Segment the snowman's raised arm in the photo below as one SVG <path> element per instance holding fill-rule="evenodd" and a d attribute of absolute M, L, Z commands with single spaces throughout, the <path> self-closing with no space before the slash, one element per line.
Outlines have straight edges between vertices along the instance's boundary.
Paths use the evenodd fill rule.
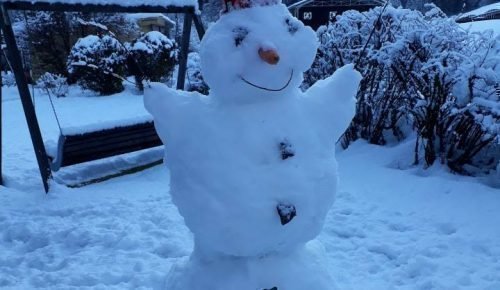
<path fill-rule="evenodd" d="M 304 101 L 306 106 L 310 111 L 311 116 L 318 119 L 322 127 L 337 140 L 347 128 L 355 114 L 356 100 L 355 98 L 358 90 L 359 84 L 362 78 L 360 73 L 354 69 L 354 65 L 350 64 L 337 69 L 333 75 L 323 80 L 318 81 L 306 91 Z"/>
<path fill-rule="evenodd" d="M 144 92 L 144 105 L 146 109 L 154 118 L 155 124 L 157 131 L 166 132 L 166 134 L 175 130 L 174 126 L 179 126 L 183 124 L 185 120 L 200 110 L 199 110 L 202 105 L 201 96 L 199 93 L 193 92 L 187 92 L 170 88 L 164 84 L 154 82 L 145 87 Z M 159 134 L 162 139 L 166 138 L 163 134 Z"/>

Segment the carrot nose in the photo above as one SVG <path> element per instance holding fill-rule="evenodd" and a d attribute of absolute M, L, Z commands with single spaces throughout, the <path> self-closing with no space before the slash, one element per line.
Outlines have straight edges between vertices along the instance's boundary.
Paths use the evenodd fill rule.
<path fill-rule="evenodd" d="M 273 49 L 266 49 L 260 48 L 258 52 L 261 59 L 267 63 L 272 65 L 276 65 L 279 62 L 280 58 L 277 52 Z"/>

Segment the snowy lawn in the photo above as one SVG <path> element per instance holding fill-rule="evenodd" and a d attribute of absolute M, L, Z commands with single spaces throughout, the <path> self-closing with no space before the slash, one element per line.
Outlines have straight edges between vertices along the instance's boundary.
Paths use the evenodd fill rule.
<path fill-rule="evenodd" d="M 174 261 L 188 255 L 192 247 L 192 238 L 168 195 L 167 169 L 160 166 L 138 173 L 73 190 L 55 183 L 50 195 L 43 194 L 38 171 L 18 97 L 13 87 L 4 90 L 4 171 L 7 187 L 0 187 L 0 289 L 31 289 L 35 288 L 58 289 L 160 289 L 166 274 Z M 396 147 L 378 147 L 358 142 L 345 151 L 338 153 L 340 180 L 339 194 L 320 237 L 327 250 L 330 267 L 340 289 L 500 289 L 500 190 L 483 185 L 475 179 L 453 175 L 437 166 L 427 171 L 413 168 L 402 170 L 411 158 L 413 144 L 409 142 Z M 86 125 L 89 118 L 82 115 L 83 107 L 97 118 L 105 118 L 109 120 L 145 118 L 141 97 L 125 94 L 120 97 L 86 99 L 75 97 L 59 100 L 56 105 L 67 120 L 82 122 L 74 125 Z M 45 136 L 57 136 L 57 129 L 47 101 L 38 94 L 37 111 Z M 123 110 L 108 110 L 112 106 Z M 123 113 L 111 115 L 114 111 Z"/>
<path fill-rule="evenodd" d="M 462 23 L 459 25 L 463 28 L 470 31 L 471 32 L 477 32 L 492 31 L 492 36 L 494 37 L 500 35 L 500 19 L 495 19 L 491 20 L 486 20 L 474 22 Z"/>

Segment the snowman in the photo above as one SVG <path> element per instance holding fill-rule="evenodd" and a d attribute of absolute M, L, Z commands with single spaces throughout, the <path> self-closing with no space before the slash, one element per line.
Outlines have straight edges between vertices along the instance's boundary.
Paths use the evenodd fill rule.
<path fill-rule="evenodd" d="M 333 283 L 323 261 L 324 255 L 319 242 L 310 242 L 320 233 L 327 213 L 333 203 L 337 184 L 337 166 L 334 153 L 334 144 L 348 126 L 355 113 L 355 97 L 361 76 L 350 64 L 340 68 L 329 78 L 319 81 L 304 93 L 299 89 L 304 73 L 313 63 L 318 44 L 315 33 L 291 15 L 285 6 L 278 1 L 254 1 L 221 16 L 219 20 L 208 29 L 200 45 L 202 75 L 210 88 L 209 96 L 174 90 L 160 83 L 152 83 L 145 91 L 145 107 L 154 117 L 156 129 L 166 148 L 165 162 L 170 171 L 170 191 L 172 199 L 194 237 L 194 250 L 190 257 L 178 262 L 169 272 L 166 289 L 198 290 L 271 289 L 276 290 L 333 289 Z"/>

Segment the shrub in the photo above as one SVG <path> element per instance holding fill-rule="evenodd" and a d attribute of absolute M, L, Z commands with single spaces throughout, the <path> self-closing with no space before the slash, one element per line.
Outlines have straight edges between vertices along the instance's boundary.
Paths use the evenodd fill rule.
<path fill-rule="evenodd" d="M 176 61 L 177 55 L 176 43 L 158 31 L 152 31 L 145 34 L 133 42 L 130 47 L 130 52 L 138 67 L 131 66 L 134 68 L 128 72 L 135 76 L 137 84 L 141 84 L 143 79 L 150 81 L 164 81 L 172 76 Z"/>
<path fill-rule="evenodd" d="M 8 87 L 12 86 L 16 86 L 16 82 L 15 77 L 13 73 L 9 71 L 5 72 L 1 72 L 2 82 L 2 86 L 8 86 Z"/>
<path fill-rule="evenodd" d="M 83 88 L 95 91 L 102 95 L 109 95 L 123 91 L 122 77 L 125 73 L 126 51 L 124 47 L 114 38 L 108 35 L 100 36 L 90 35 L 78 40 L 71 50 L 67 64 L 69 75 Z"/>
<path fill-rule="evenodd" d="M 37 81 L 37 87 L 44 91 L 48 94 L 53 95 L 57 97 L 65 97 L 68 92 L 68 88 L 67 79 L 60 75 L 49 73 L 48 72 L 39 77 Z"/>
<path fill-rule="evenodd" d="M 468 33 L 447 17 L 435 5 L 426 5 L 427 12 L 423 14 L 417 11 L 389 7 L 384 11 L 379 7 L 365 13 L 349 11 L 337 17 L 336 22 L 319 30 L 320 46 L 317 57 L 312 67 L 305 75 L 305 89 L 316 81 L 330 75 L 338 68 L 347 63 L 354 63 L 363 76 L 357 96 L 358 100 L 356 114 L 351 125 L 340 141 L 344 147 L 360 137 L 376 144 L 384 144 L 390 139 L 402 140 L 407 132 L 414 131 L 418 134 L 415 146 L 415 162 L 430 166 L 437 160 L 448 165 L 451 170 L 465 174 L 473 173 L 470 168 L 478 168 L 483 172 L 488 172 L 497 166 L 500 156 L 485 152 L 498 152 L 500 132 L 500 113 L 495 106 L 499 101 L 495 88 L 500 70 L 500 39 L 486 33 Z"/>
<path fill-rule="evenodd" d="M 200 57 L 198 53 L 194 52 L 188 54 L 187 70 L 186 83 L 186 91 L 195 91 L 208 96 L 209 88 L 205 82 L 202 76 L 201 72 L 201 68 Z"/>

